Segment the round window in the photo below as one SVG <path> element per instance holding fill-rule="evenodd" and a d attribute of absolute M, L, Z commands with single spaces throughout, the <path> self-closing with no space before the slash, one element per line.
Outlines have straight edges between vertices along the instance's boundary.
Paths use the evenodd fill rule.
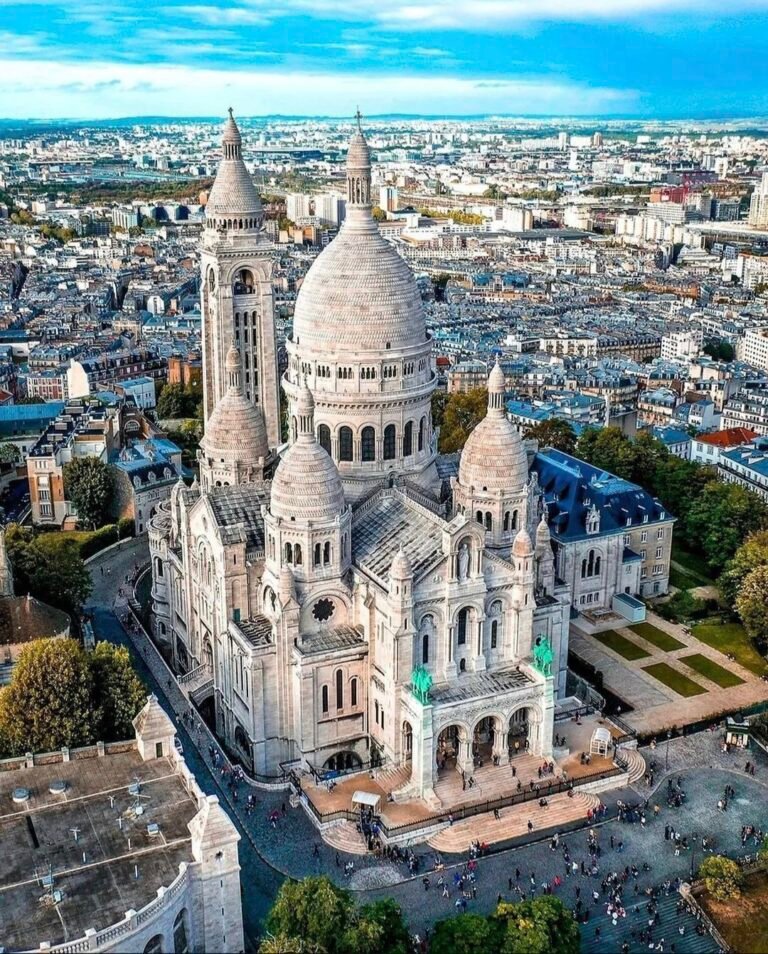
<path fill-rule="evenodd" d="M 330 619 L 335 611 L 335 606 L 332 600 L 324 598 L 317 601 L 313 608 L 313 615 L 314 619 L 320 622 L 324 622 Z"/>

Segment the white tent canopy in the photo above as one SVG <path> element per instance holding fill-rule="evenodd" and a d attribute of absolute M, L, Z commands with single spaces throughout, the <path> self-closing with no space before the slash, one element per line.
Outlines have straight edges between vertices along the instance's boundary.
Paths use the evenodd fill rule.
<path fill-rule="evenodd" d="M 352 799 L 352 803 L 353 805 L 357 804 L 367 806 L 375 809 L 378 805 L 380 801 L 380 796 L 375 794 L 360 790 L 354 792 Z"/>
<path fill-rule="evenodd" d="M 612 737 L 610 732 L 606 727 L 597 726 L 592 735 L 590 745 L 590 754 L 607 755 L 612 741 Z"/>

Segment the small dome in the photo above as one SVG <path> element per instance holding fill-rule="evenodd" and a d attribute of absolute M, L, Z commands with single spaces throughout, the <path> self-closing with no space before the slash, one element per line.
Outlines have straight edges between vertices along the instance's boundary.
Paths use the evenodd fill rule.
<path fill-rule="evenodd" d="M 295 599 L 296 595 L 295 586 L 295 580 L 293 572 L 290 566 L 283 564 L 280 570 L 279 577 L 279 593 L 281 601 L 284 604 L 291 599 Z"/>
<path fill-rule="evenodd" d="M 271 485 L 270 512 L 274 517 L 305 522 L 330 522 L 342 514 L 346 506 L 341 478 L 337 468 L 330 456 L 316 441 L 314 430 L 314 401 L 305 380 L 300 390 L 296 404 L 299 431 L 295 443 L 288 448 L 278 466 Z"/>
<path fill-rule="evenodd" d="M 519 530 L 514 540 L 511 553 L 515 556 L 522 557 L 530 556 L 533 551 L 531 537 L 524 528 Z"/>
<path fill-rule="evenodd" d="M 392 562 L 389 575 L 391 579 L 404 580 L 412 576 L 412 568 L 409 560 L 401 545 Z"/>
<path fill-rule="evenodd" d="M 361 168 L 369 167 L 371 163 L 371 156 L 370 149 L 364 136 L 361 130 L 357 131 L 350 141 L 347 157 L 347 163 L 348 167 Z"/>
<path fill-rule="evenodd" d="M 218 462 L 223 461 L 229 464 L 237 463 L 244 469 L 257 466 L 270 453 L 263 414 L 243 393 L 240 381 L 241 365 L 239 351 L 232 345 L 227 354 L 225 364 L 228 380 L 228 390 L 215 407 L 207 423 L 200 446 L 204 456 Z"/>
<path fill-rule="evenodd" d="M 551 536 L 549 527 L 546 518 L 546 514 L 542 514 L 541 520 L 537 526 L 536 535 L 537 546 L 540 545 L 549 545 L 551 541 Z"/>
<path fill-rule="evenodd" d="M 259 228 L 263 215 L 261 201 L 252 179 L 242 159 L 241 134 L 230 109 L 230 114 L 224 126 L 222 140 L 222 158 L 205 209 L 206 218 L 217 228 L 221 224 L 215 220 L 235 218 L 238 223 L 241 217 L 256 221 Z"/>
<path fill-rule="evenodd" d="M 519 492 L 528 481 L 528 464 L 526 451 L 519 433 L 507 418 L 504 406 L 505 378 L 497 359 L 488 379 L 488 410 L 485 418 L 477 425 L 468 438 L 461 455 L 459 467 L 459 482 L 465 490 L 471 487 L 480 492 L 511 494 Z"/>

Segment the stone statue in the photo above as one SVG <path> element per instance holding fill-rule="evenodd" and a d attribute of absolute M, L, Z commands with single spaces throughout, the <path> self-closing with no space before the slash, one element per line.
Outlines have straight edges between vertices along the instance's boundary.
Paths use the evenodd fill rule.
<path fill-rule="evenodd" d="M 458 562 L 458 576 L 460 581 L 464 581 L 468 578 L 470 554 L 468 544 L 464 543 L 459 547 Z"/>
<path fill-rule="evenodd" d="M 540 635 L 536 639 L 533 649 L 533 667 L 543 675 L 548 677 L 552 675 L 552 665 L 554 658 L 554 654 L 550 640 L 546 635 Z"/>
<path fill-rule="evenodd" d="M 429 699 L 429 694 L 432 683 L 432 677 L 428 670 L 423 666 L 418 666 L 412 671 L 411 684 L 411 690 L 413 694 L 418 700 L 424 704 L 428 703 Z"/>

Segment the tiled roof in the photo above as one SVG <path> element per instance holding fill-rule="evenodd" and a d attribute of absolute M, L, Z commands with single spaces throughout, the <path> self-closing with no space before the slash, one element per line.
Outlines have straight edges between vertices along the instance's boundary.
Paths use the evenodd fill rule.
<path fill-rule="evenodd" d="M 241 485 L 243 486 L 213 487 L 208 496 L 216 520 L 225 543 L 236 540 L 238 528 L 242 528 L 245 535 L 246 549 L 263 551 L 264 545 L 263 520 L 261 514 L 261 505 L 268 502 L 266 489 L 253 485 Z"/>
<path fill-rule="evenodd" d="M 485 696 L 493 696 L 511 689 L 518 689 L 533 684 L 533 680 L 524 672 L 518 669 L 512 669 L 499 672 L 483 672 L 461 676 L 459 680 L 442 687 L 434 687 L 430 694 L 430 701 L 435 704 L 443 705 L 466 700 L 472 700 Z"/>
<path fill-rule="evenodd" d="M 749 443 L 757 437 L 757 433 L 749 429 L 740 427 L 735 427 L 704 435 L 700 435 L 695 438 L 698 442 L 713 446 L 729 448 Z"/>
<path fill-rule="evenodd" d="M 336 627 L 329 628 L 316 633 L 302 635 L 300 643 L 298 647 L 303 654 L 310 655 L 363 646 L 365 642 L 362 631 L 352 626 L 346 625 L 341 625 Z"/>
<path fill-rule="evenodd" d="M 243 635 L 250 644 L 255 647 L 263 647 L 271 644 L 272 640 L 272 625 L 270 621 L 267 617 L 260 614 L 255 615 L 234 625 L 239 628 Z"/>

